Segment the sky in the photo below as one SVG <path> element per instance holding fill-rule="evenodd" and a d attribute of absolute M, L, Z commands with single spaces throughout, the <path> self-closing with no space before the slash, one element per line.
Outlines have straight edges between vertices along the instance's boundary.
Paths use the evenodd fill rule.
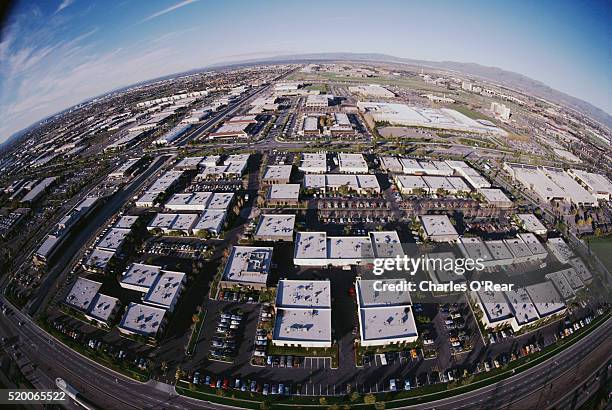
<path fill-rule="evenodd" d="M 0 143 L 16 132 L 43 118 L 90 98 L 123 86 L 165 75 L 219 63 L 291 54 L 330 52 L 382 53 L 399 57 L 439 61 L 474 62 L 523 74 L 590 103 L 612 114 L 612 2 L 575 0 L 508 2 L 499 0 L 477 1 L 378 1 L 345 0 L 330 1 L 136 0 L 72 0 L 38 1 L 29 0 L 15 3 L 0 31 Z"/>

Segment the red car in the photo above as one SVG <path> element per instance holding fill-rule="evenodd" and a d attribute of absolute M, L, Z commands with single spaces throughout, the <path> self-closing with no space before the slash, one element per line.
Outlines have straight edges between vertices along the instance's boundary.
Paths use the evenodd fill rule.
<path fill-rule="evenodd" d="M 225 391 L 226 390 L 229 388 L 229 381 L 226 377 L 226 379 L 224 379 L 222 387 Z"/>

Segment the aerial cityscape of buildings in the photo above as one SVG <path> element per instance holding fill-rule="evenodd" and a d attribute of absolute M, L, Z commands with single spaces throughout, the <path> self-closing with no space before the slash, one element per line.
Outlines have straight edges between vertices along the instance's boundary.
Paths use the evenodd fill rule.
<path fill-rule="evenodd" d="M 130 380 L 156 381 L 162 388 L 138 385 L 138 397 L 162 397 L 166 388 L 176 393 L 181 408 L 198 408 L 206 404 L 266 408 L 289 403 L 317 408 L 329 405 L 408 406 L 423 394 L 435 402 L 465 391 L 469 401 L 448 404 L 454 408 L 481 408 L 472 387 L 490 385 L 541 370 L 545 360 L 559 360 L 558 371 L 569 372 L 582 357 L 564 356 L 574 343 L 594 355 L 610 346 L 609 237 L 612 232 L 612 156 L 609 129 L 579 113 L 519 91 L 456 72 L 386 62 L 306 61 L 291 63 L 244 64 L 178 75 L 134 86 L 96 98 L 40 124 L 0 156 L 0 236 L 2 243 L 2 321 L 16 339 L 2 338 L 3 347 L 23 370 L 27 361 L 30 388 L 50 389 L 46 379 L 78 385 L 82 395 L 103 408 L 130 408 Z M 441 265 L 408 273 L 390 271 L 379 277 L 372 273 L 375 260 L 425 256 L 453 261 L 479 260 L 483 270 L 458 274 Z M 76 379 L 80 361 L 88 360 L 81 377 L 108 382 L 116 397 Z M 547 393 L 545 407 L 521 402 L 517 408 L 549 408 L 565 397 Z M 512 284 L 499 290 L 474 288 L 472 283 Z M 404 289 L 410 281 L 429 284 L 429 291 Z M 548 389 L 553 376 L 533 389 Z M 36 361 L 48 354 L 49 366 Z M 600 371 L 594 358 L 589 371 Z"/>

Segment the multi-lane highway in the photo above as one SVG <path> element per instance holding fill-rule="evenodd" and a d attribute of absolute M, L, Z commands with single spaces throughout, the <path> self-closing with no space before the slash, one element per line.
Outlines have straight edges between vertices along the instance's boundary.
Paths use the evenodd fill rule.
<path fill-rule="evenodd" d="M 56 377 L 61 377 L 74 386 L 87 398 L 103 408 L 146 408 L 184 409 L 201 408 L 206 409 L 221 408 L 218 404 L 212 404 L 177 395 L 171 385 L 152 381 L 145 383 L 137 382 L 96 363 L 67 347 L 36 325 L 27 315 L 15 310 L 14 314 L 0 317 L 0 334 L 12 342 L 17 339 L 17 349 L 26 361 L 35 365 L 38 386 L 52 388 Z M 568 373 L 573 377 L 572 371 L 578 364 L 585 371 L 593 371 L 610 358 L 612 350 L 612 318 L 588 335 L 553 358 L 493 385 L 449 398 L 415 406 L 420 409 L 490 408 L 547 408 L 553 399 L 547 394 L 540 396 L 537 392 L 546 391 L 552 385 L 567 383 L 566 377 Z M 2 303 L 9 303 L 2 297 Z"/>
<path fill-rule="evenodd" d="M 115 214 L 119 211 L 124 204 L 149 180 L 171 156 L 162 156 L 155 159 L 146 170 L 127 185 L 120 191 L 115 194 L 96 211 L 87 225 L 74 234 L 72 240 L 65 247 L 64 251 L 59 255 L 40 285 L 37 290 L 36 296 L 31 299 L 27 306 L 28 312 L 34 315 L 49 295 L 49 291 L 53 286 L 59 276 L 66 270 L 70 268 L 76 257 L 80 256 L 79 251 L 83 251 L 83 244 L 87 244 L 99 229 L 105 226 L 106 222 Z"/>

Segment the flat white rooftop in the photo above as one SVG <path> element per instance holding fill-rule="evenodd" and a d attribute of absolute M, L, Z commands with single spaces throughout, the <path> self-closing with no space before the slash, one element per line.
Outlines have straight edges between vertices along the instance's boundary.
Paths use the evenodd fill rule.
<path fill-rule="evenodd" d="M 92 317 L 99 320 L 103 322 L 107 322 L 116 307 L 121 302 L 117 298 L 102 294 L 98 293 L 91 304 L 88 313 L 87 311 L 88 316 Z"/>
<path fill-rule="evenodd" d="M 380 97 L 384 97 L 389 98 L 396 96 L 394 93 L 379 85 L 374 84 L 365 85 L 353 86 L 348 87 L 349 91 L 356 94 L 360 94 L 368 96 Z"/>
<path fill-rule="evenodd" d="M 124 273 L 121 279 L 120 283 L 122 286 L 127 285 L 131 285 L 138 288 L 149 289 L 155 282 L 161 271 L 161 267 L 159 266 L 136 263 L 132 263 Z"/>
<path fill-rule="evenodd" d="M 540 220 L 533 214 L 516 214 L 517 218 L 519 219 L 525 230 L 534 233 L 542 232 L 546 232 L 547 230 Z"/>
<path fill-rule="evenodd" d="M 270 271 L 273 248 L 269 247 L 234 246 L 233 247 L 224 271 L 223 280 L 247 284 L 251 283 L 260 284 L 265 284 Z"/>
<path fill-rule="evenodd" d="M 192 229 L 198 219 L 198 214 L 166 214 L 158 213 L 148 227 L 149 229 L 153 229 L 158 228 L 163 230 L 180 231 L 188 231 Z"/>
<path fill-rule="evenodd" d="M 110 250 L 115 251 L 121 247 L 126 237 L 130 234 L 131 230 L 122 228 L 111 228 L 106 234 L 98 243 L 95 247 L 105 250 Z"/>
<path fill-rule="evenodd" d="M 566 193 L 566 198 L 569 198 L 573 202 L 579 204 L 590 204 L 597 205 L 597 199 L 562 169 L 549 167 L 542 167 L 542 172 Z"/>
<path fill-rule="evenodd" d="M 492 323 L 508 319 L 512 317 L 512 310 L 507 300 L 502 292 L 482 291 L 476 292 L 476 293 L 487 316 L 489 323 Z"/>
<path fill-rule="evenodd" d="M 347 153 L 339 153 L 338 156 L 339 166 L 340 172 L 357 172 L 368 173 L 368 166 L 366 160 L 362 154 Z"/>
<path fill-rule="evenodd" d="M 484 196 L 486 201 L 492 203 L 506 203 L 511 204 L 512 202 L 504 193 L 501 189 L 495 188 L 481 188 L 477 191 Z"/>
<path fill-rule="evenodd" d="M 303 309 L 282 308 L 277 309 L 273 337 L 273 341 L 291 341 L 297 343 L 317 342 L 322 343 L 331 344 L 331 309 Z"/>
<path fill-rule="evenodd" d="M 537 193 L 542 198 L 547 200 L 554 199 L 566 199 L 566 192 L 556 184 L 537 168 L 538 167 L 516 164 L 507 164 L 511 169 L 514 174 L 514 178 L 530 189 Z"/>
<path fill-rule="evenodd" d="M 176 168 L 181 169 L 197 169 L 204 159 L 204 157 L 202 156 L 198 156 L 194 157 L 186 157 L 184 158 L 175 165 Z"/>
<path fill-rule="evenodd" d="M 547 246 L 559 261 L 563 263 L 569 263 L 570 258 L 574 257 L 574 253 L 563 239 L 564 238 L 549 238 L 547 241 Z"/>
<path fill-rule="evenodd" d="M 177 298 L 180 293 L 181 287 L 186 278 L 186 274 L 182 272 L 162 271 L 153 285 L 143 299 L 143 302 L 165 309 L 171 308 L 175 303 Z"/>
<path fill-rule="evenodd" d="M 528 294 L 524 288 L 518 288 L 515 290 L 511 290 L 505 292 L 516 320 L 520 326 L 539 319 L 539 315 L 536 311 L 535 307 Z"/>
<path fill-rule="evenodd" d="M 553 272 L 544 276 L 551 281 L 557 290 L 564 300 L 568 300 L 574 297 L 574 292 L 566 277 L 562 271 L 556 271 L 558 272 Z"/>
<path fill-rule="evenodd" d="M 566 307 L 564 302 L 552 283 L 549 281 L 544 282 L 532 285 L 526 287 L 527 292 L 534 303 L 537 311 L 541 318 L 562 310 Z"/>
<path fill-rule="evenodd" d="M 193 228 L 194 231 L 201 230 L 207 230 L 218 234 L 222 230 L 222 226 L 225 220 L 226 216 L 226 210 L 214 210 L 210 209 L 204 211 L 201 215 L 195 226 Z"/>
<path fill-rule="evenodd" d="M 584 263 L 580 258 L 573 258 L 569 260 L 569 262 L 576 272 L 580 278 L 584 283 L 588 283 L 592 278 L 592 275 L 590 271 Z"/>
<path fill-rule="evenodd" d="M 475 260 L 477 259 L 481 259 L 484 261 L 489 261 L 494 259 L 487 247 L 484 243 L 480 238 L 472 237 L 461 237 L 460 239 L 461 247 L 470 258 Z"/>
<path fill-rule="evenodd" d="M 212 192 L 195 192 L 191 193 L 178 193 L 173 195 L 170 199 L 165 205 L 166 208 L 174 210 L 202 210 L 206 209 L 210 201 L 212 196 Z"/>
<path fill-rule="evenodd" d="M 518 235 L 523 241 L 530 250 L 533 255 L 540 255 L 547 254 L 547 252 L 543 245 L 540 242 L 533 233 L 519 233 Z"/>
<path fill-rule="evenodd" d="M 229 155 L 226 160 L 225 158 L 224 164 L 229 165 L 227 164 L 236 163 L 244 163 L 248 162 L 249 159 L 251 154 L 245 153 L 242 154 L 235 154 Z"/>
<path fill-rule="evenodd" d="M 285 280 L 279 280 L 276 298 L 276 307 L 293 308 L 331 308 L 331 285 L 329 280 L 309 281 L 311 280 Z"/>
<path fill-rule="evenodd" d="M 115 255 L 115 251 L 108 251 L 95 248 L 92 252 L 88 258 L 86 262 L 86 266 L 93 268 L 104 270 L 111 258 Z"/>
<path fill-rule="evenodd" d="M 451 109 L 441 108 L 440 109 L 434 108 L 412 107 L 403 104 L 395 103 L 371 102 L 358 102 L 357 105 L 359 109 L 371 115 L 375 121 L 387 121 L 394 125 L 399 125 L 448 129 L 463 131 L 478 132 L 487 132 L 506 135 L 505 131 L 495 126 L 489 126 L 468 117 L 458 112 Z"/>
<path fill-rule="evenodd" d="M 582 170 L 572 169 L 568 171 L 568 172 L 580 181 L 584 185 L 585 185 L 590 192 L 596 195 L 609 198 L 612 194 L 612 182 L 604 176 L 599 174 L 591 173 Z"/>
<path fill-rule="evenodd" d="M 487 248 L 493 259 L 499 261 L 504 260 L 513 259 L 513 255 L 502 240 L 491 240 L 489 241 L 484 241 Z"/>
<path fill-rule="evenodd" d="M 390 172 L 403 172 L 403 168 L 401 163 L 399 159 L 397 157 L 389 156 L 382 156 L 380 157 L 382 168 Z"/>
<path fill-rule="evenodd" d="M 371 239 L 368 237 L 328 237 L 329 242 L 328 251 L 330 259 L 370 259 L 374 257 Z"/>
<path fill-rule="evenodd" d="M 395 179 L 398 184 L 402 190 L 410 190 L 421 189 L 426 191 L 429 189 L 429 185 L 425 181 L 422 176 L 414 175 L 395 175 Z"/>
<path fill-rule="evenodd" d="M 66 297 L 65 302 L 69 305 L 79 310 L 84 311 L 88 309 L 102 285 L 102 284 L 79 276 Z"/>
<path fill-rule="evenodd" d="M 398 235 L 396 231 L 371 231 L 369 235 L 373 245 L 374 256 L 378 258 L 393 258 L 396 256 L 403 256 L 404 252 Z"/>
<path fill-rule="evenodd" d="M 268 193 L 268 199 L 273 200 L 297 200 L 299 196 L 300 186 L 299 184 L 274 184 L 270 186 Z"/>
<path fill-rule="evenodd" d="M 376 282 L 382 282 L 382 285 L 400 285 L 402 281 L 399 279 L 388 279 L 384 280 L 359 280 L 356 282 L 357 286 L 357 291 L 359 295 L 359 304 L 361 308 L 399 306 L 405 306 L 412 305 L 412 300 L 408 291 L 379 291 L 375 290 L 374 286 Z"/>
<path fill-rule="evenodd" d="M 295 215 L 274 214 L 263 214 L 261 217 L 256 229 L 255 236 L 264 237 L 268 236 L 277 237 L 288 237 L 292 238 L 293 236 L 295 221 Z"/>
<path fill-rule="evenodd" d="M 411 308 L 407 306 L 393 306 L 389 307 L 367 308 L 359 309 L 361 325 L 361 335 L 363 341 L 378 341 L 383 342 L 386 340 L 392 341 L 393 340 L 412 339 L 418 336 L 417 328 Z"/>
<path fill-rule="evenodd" d="M 532 253 L 529 247 L 520 237 L 516 237 L 518 238 L 513 238 L 505 239 L 504 242 L 506 246 L 510 251 L 515 258 L 520 258 L 531 257 Z"/>
<path fill-rule="evenodd" d="M 162 324 L 166 310 L 142 304 L 130 303 L 120 323 L 119 327 L 124 329 L 130 332 L 140 334 L 146 336 L 153 336 L 157 334 Z"/>
<path fill-rule="evenodd" d="M 234 193 L 213 193 L 213 194 L 207 207 L 209 209 L 226 210 L 231 203 L 234 197 Z"/>
<path fill-rule="evenodd" d="M 458 234 L 447 215 L 421 215 L 420 218 L 424 229 L 427 235 L 431 237 L 440 236 L 457 236 Z"/>
<path fill-rule="evenodd" d="M 324 232 L 298 232 L 296 236 L 295 255 L 295 259 L 327 259 L 327 234 Z"/>
<path fill-rule="evenodd" d="M 275 165 L 271 166 L 268 166 L 264 175 L 263 178 L 264 181 L 275 180 L 289 180 L 290 178 L 293 166 L 291 165 Z"/>
<path fill-rule="evenodd" d="M 571 288 L 575 291 L 580 289 L 584 287 L 584 284 L 581 279 L 580 276 L 573 267 L 572 267 L 561 270 L 560 272 L 564 275 L 568 282 Z"/>
<path fill-rule="evenodd" d="M 149 192 L 147 191 L 136 200 L 136 204 L 143 203 L 150 204 L 154 203 L 156 199 L 160 196 L 160 192 Z"/>
<path fill-rule="evenodd" d="M 214 136 L 246 136 L 246 128 L 251 124 L 248 122 L 241 122 L 233 123 L 227 122 L 214 132 L 209 135 Z"/>
<path fill-rule="evenodd" d="M 132 227 L 134 223 L 138 220 L 139 216 L 130 216 L 126 215 L 121 217 L 120 217 L 114 225 L 115 228 L 119 228 L 128 229 Z"/>
<path fill-rule="evenodd" d="M 324 153 L 303 153 L 301 162 L 299 168 L 302 171 L 306 173 L 312 172 L 313 173 L 323 173 L 327 171 L 327 155 Z"/>
<path fill-rule="evenodd" d="M 431 191 L 443 190 L 451 192 L 455 190 L 454 186 L 450 183 L 446 177 L 440 176 L 434 176 L 426 175 L 422 177 Z"/>

